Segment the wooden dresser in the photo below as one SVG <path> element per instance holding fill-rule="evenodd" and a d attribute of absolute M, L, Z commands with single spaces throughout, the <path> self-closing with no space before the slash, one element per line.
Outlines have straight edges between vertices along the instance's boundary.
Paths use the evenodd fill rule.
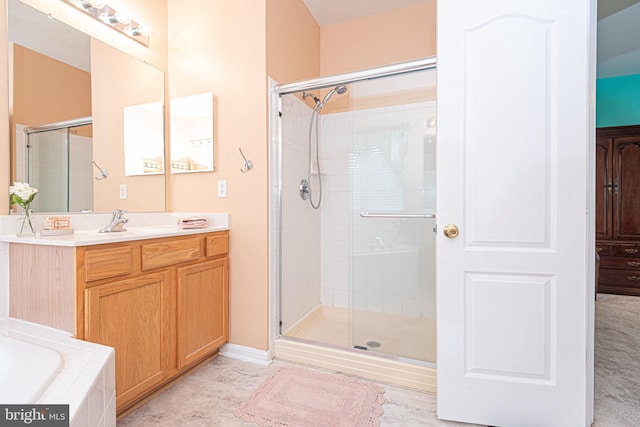
<path fill-rule="evenodd" d="M 596 137 L 596 249 L 600 256 L 598 286 L 598 292 L 640 296 L 640 125 L 597 129 Z"/>

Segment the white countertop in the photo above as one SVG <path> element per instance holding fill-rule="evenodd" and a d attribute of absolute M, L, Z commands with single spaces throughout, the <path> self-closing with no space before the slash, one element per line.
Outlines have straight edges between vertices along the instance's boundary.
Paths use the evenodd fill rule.
<path fill-rule="evenodd" d="M 6 222 L 5 226 L 0 228 L 3 234 L 0 235 L 0 242 L 56 246 L 82 246 L 167 237 L 181 236 L 228 230 L 228 214 L 210 213 L 153 213 L 147 214 L 134 213 L 125 215 L 130 220 L 124 227 L 127 231 L 106 233 L 99 233 L 98 230 L 109 223 L 110 215 L 106 214 L 81 214 L 71 215 L 71 227 L 75 229 L 74 234 L 57 236 L 42 236 L 38 231 L 35 237 L 17 237 L 14 231 L 7 233 L 15 224 L 17 216 L 9 215 L 0 217 L 0 222 Z M 209 226 L 205 228 L 189 229 L 182 229 L 177 226 L 177 219 L 190 216 L 203 216 L 209 218 Z M 36 230 L 42 230 L 41 225 L 48 215 L 38 215 L 36 219 Z M 96 223 L 101 225 L 96 229 Z"/>

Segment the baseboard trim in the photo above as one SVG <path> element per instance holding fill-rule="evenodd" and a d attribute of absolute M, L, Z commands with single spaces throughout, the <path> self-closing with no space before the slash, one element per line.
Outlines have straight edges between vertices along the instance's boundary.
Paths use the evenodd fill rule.
<path fill-rule="evenodd" d="M 219 352 L 221 356 L 248 362 L 263 366 L 269 366 L 272 362 L 272 357 L 270 351 L 264 351 L 249 347 L 228 343 L 223 345 Z"/>

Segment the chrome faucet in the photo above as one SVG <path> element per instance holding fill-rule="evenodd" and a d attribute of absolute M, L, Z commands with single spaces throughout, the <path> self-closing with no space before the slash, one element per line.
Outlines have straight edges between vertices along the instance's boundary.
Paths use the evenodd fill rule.
<path fill-rule="evenodd" d="M 105 227 L 98 232 L 103 233 L 116 232 L 127 231 L 123 228 L 124 224 L 128 222 L 128 219 L 123 216 L 128 211 L 120 209 L 115 209 L 112 214 L 111 222 Z"/>

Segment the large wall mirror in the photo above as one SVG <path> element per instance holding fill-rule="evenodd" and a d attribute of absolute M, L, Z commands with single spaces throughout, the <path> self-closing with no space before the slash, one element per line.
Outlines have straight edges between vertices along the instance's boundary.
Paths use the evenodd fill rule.
<path fill-rule="evenodd" d="M 164 140 L 164 73 L 153 67 L 46 15 L 18 0 L 8 0 L 9 58 L 12 165 L 11 180 L 28 182 L 40 190 L 32 206 L 34 212 L 108 212 L 117 208 L 140 212 L 165 211 Z M 139 172 L 131 173 L 131 164 Z"/>

